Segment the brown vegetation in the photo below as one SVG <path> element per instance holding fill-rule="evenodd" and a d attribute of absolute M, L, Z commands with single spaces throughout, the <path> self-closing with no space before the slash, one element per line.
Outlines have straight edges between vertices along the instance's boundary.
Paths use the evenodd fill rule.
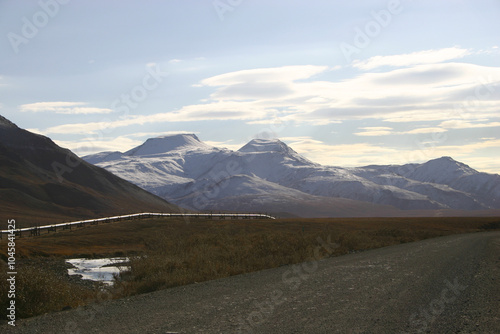
<path fill-rule="evenodd" d="M 19 315 L 25 317 L 61 309 L 66 306 L 74 307 L 95 297 L 95 291 L 70 281 L 63 275 L 50 270 L 50 266 L 36 266 L 37 261 L 49 258 L 62 262 L 64 257 L 98 257 L 124 255 L 131 256 L 131 269 L 118 277 L 113 292 L 115 297 L 137 294 L 175 286 L 208 280 L 305 261 L 313 256 L 313 251 L 319 244 L 318 238 L 339 244 L 331 256 L 456 233 L 476 232 L 500 228 L 500 219 L 491 217 L 468 218 L 346 218 L 324 219 L 298 219 L 230 221 L 167 219 L 150 219 L 100 225 L 47 234 L 37 237 L 24 237 L 16 240 L 17 255 L 20 260 L 29 260 L 34 264 L 18 268 L 19 303 L 27 305 Z M 1 283 L 0 305 L 5 303 L 5 283 Z M 5 238 L 0 244 L 0 257 L 6 258 Z"/>
<path fill-rule="evenodd" d="M 15 284 L 16 289 L 15 293 L 16 317 L 21 318 L 25 318 L 49 312 L 59 311 L 65 308 L 71 308 L 88 303 L 94 300 L 97 292 L 95 289 L 76 284 L 69 281 L 59 272 L 55 270 L 53 266 L 47 266 L 45 261 L 23 261 L 23 263 L 17 267 L 17 272 Z M 0 261 L 0 289 L 1 293 L 0 298 L 0 314 L 2 320 L 6 319 L 6 311 L 9 301 L 8 294 L 7 267 L 4 261 Z M 58 260 L 59 264 L 62 264 L 62 260 Z"/>

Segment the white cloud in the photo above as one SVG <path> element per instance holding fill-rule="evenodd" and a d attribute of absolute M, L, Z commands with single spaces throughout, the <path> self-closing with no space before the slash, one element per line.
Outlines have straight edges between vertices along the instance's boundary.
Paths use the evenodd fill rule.
<path fill-rule="evenodd" d="M 47 133 L 68 134 L 88 134 L 105 133 L 116 128 L 141 125 L 154 123 L 171 122 L 205 121 L 222 120 L 247 120 L 262 119 L 269 113 L 277 113 L 276 109 L 266 109 L 250 102 L 243 105 L 232 101 L 223 101 L 215 103 L 186 106 L 176 111 L 171 112 L 137 116 L 121 117 L 115 120 L 106 120 L 98 122 L 83 123 L 65 124 L 48 128 L 43 132 Z"/>
<path fill-rule="evenodd" d="M 389 161 L 393 161 L 394 157 L 398 155 L 396 150 L 391 149 L 366 143 L 360 143 L 356 144 L 349 144 L 326 147 L 324 151 L 318 150 L 308 153 L 304 153 L 304 155 L 313 161 L 325 165 L 329 165 L 347 167 L 356 167 L 374 164 L 385 164 Z"/>
<path fill-rule="evenodd" d="M 314 162 L 324 165 L 343 166 L 359 166 L 365 164 L 370 164 L 374 162 L 382 162 L 385 157 L 397 155 L 398 150 L 391 148 L 378 146 L 368 143 L 345 144 L 339 145 L 334 145 L 323 142 L 307 136 L 301 136 L 299 137 L 284 137 L 279 139 L 287 142 L 289 146 L 300 154 Z"/>
<path fill-rule="evenodd" d="M 114 110 L 107 108 L 85 107 L 88 104 L 84 102 L 36 102 L 38 103 L 25 104 L 20 106 L 19 110 L 22 112 L 52 112 L 58 114 L 101 114 L 110 113 Z"/>
<path fill-rule="evenodd" d="M 470 50 L 457 47 L 428 50 L 415 52 L 408 54 L 385 56 L 376 56 L 363 61 L 357 60 L 353 63 L 354 67 L 364 70 L 371 70 L 383 66 L 404 67 L 422 64 L 433 64 L 456 59 L 462 58 L 472 53 Z"/>
<path fill-rule="evenodd" d="M 297 142 L 302 143 L 307 143 L 305 142 L 312 143 L 321 143 L 323 142 L 319 141 L 313 139 L 309 136 L 294 136 L 290 137 L 280 137 L 278 138 L 282 141 L 285 141 L 297 143 Z"/>
<path fill-rule="evenodd" d="M 471 167 L 482 172 L 490 173 L 495 174 L 500 174 L 500 162 L 496 159 L 491 159 L 493 158 L 487 156 L 485 157 L 478 157 L 474 156 L 472 157 L 468 157 L 467 160 L 467 164 Z"/>
<path fill-rule="evenodd" d="M 143 137 L 150 138 L 162 136 L 168 135 L 185 134 L 199 134 L 199 132 L 188 131 L 184 131 L 180 130 L 179 131 L 175 131 L 155 132 L 140 132 L 128 134 L 127 137 L 140 138 L 145 138 Z"/>
<path fill-rule="evenodd" d="M 500 139 L 489 139 L 475 142 L 470 144 L 456 145 L 433 145 L 429 146 L 427 150 L 429 155 L 433 158 L 444 156 L 451 156 L 458 159 L 472 155 L 476 154 L 480 150 L 496 148 L 500 149 Z"/>
<path fill-rule="evenodd" d="M 473 152 L 480 149 L 491 148 L 500 148 L 500 139 L 488 139 L 474 144 L 470 144 L 461 146 L 457 146 L 460 148 L 461 147 L 465 147 L 469 152 Z"/>
<path fill-rule="evenodd" d="M 415 144 L 415 147 L 401 148 L 382 146 L 366 143 L 347 144 L 337 145 L 328 144 L 314 139 L 310 137 L 288 137 L 287 143 L 295 150 L 312 161 L 325 165 L 344 166 L 356 167 L 374 164 L 384 165 L 388 163 L 395 164 L 420 163 L 444 156 L 450 156 L 465 163 L 474 162 L 474 167 L 481 171 L 496 173 L 500 172 L 500 164 L 497 159 L 491 159 L 477 158 L 477 152 L 481 150 L 486 153 L 479 156 L 491 155 L 496 157 L 496 153 L 500 147 L 500 139 L 487 139 L 464 145 L 446 145 L 446 137 L 443 137 L 439 140 L 426 143 Z"/>
<path fill-rule="evenodd" d="M 230 150 L 235 151 L 239 150 L 240 148 L 246 144 L 247 143 L 241 144 L 243 143 L 233 144 L 229 143 L 233 140 L 228 140 L 226 141 L 205 141 L 203 142 L 211 146 L 219 148 L 226 148 Z"/>
<path fill-rule="evenodd" d="M 363 130 L 365 131 L 354 133 L 354 134 L 358 136 L 380 136 L 389 135 L 393 133 L 392 130 L 394 130 L 390 127 L 361 127 L 363 128 L 358 128 Z"/>
<path fill-rule="evenodd" d="M 33 133 L 41 135 L 44 135 L 45 137 L 45 133 L 43 133 L 40 129 L 34 128 L 27 128 L 26 130 Z"/>
<path fill-rule="evenodd" d="M 445 132 L 448 130 L 438 127 L 431 127 L 427 128 L 420 128 L 412 130 L 405 132 L 402 133 L 404 134 L 421 134 L 436 133 L 440 133 Z"/>
<path fill-rule="evenodd" d="M 104 121 L 96 122 L 80 123 L 64 124 L 51 127 L 47 128 L 42 132 L 49 134 L 86 134 L 91 135 L 95 134 L 104 133 L 116 128 L 138 124 L 137 117 L 131 117 L 124 119 L 120 119 L 112 121 Z"/>
<path fill-rule="evenodd" d="M 467 121 L 461 120 L 448 120 L 450 121 L 445 121 L 440 124 L 441 127 L 449 129 L 460 129 L 477 128 L 496 127 L 500 127 L 500 122 L 480 123 L 472 123 Z"/>
<path fill-rule="evenodd" d="M 389 127 L 363 127 L 358 129 L 361 129 L 365 131 L 354 133 L 354 135 L 361 136 L 380 136 L 395 135 L 416 134 L 420 134 L 439 133 L 446 132 L 447 130 L 439 127 L 435 127 L 419 128 L 407 131 L 393 131 L 393 128 Z"/>
<path fill-rule="evenodd" d="M 262 68 L 232 72 L 208 78 L 201 81 L 202 84 L 208 86 L 226 86 L 244 83 L 267 82 L 290 82 L 303 79 L 307 79 L 315 75 L 323 72 L 327 70 L 328 66 L 300 65 L 295 66 L 289 66 L 270 68 Z"/>
<path fill-rule="evenodd" d="M 54 140 L 55 143 L 62 147 L 70 149 L 73 152 L 81 157 L 87 155 L 101 152 L 110 151 L 117 151 L 124 152 L 143 143 L 142 141 L 136 140 L 131 139 L 125 136 L 121 136 L 113 138 L 109 137 L 105 137 L 97 139 L 87 138 L 81 140 L 75 141 L 66 141 Z"/>
<path fill-rule="evenodd" d="M 171 112 L 117 118 L 112 120 L 88 123 L 58 125 L 44 131 L 51 133 L 95 133 L 106 129 L 154 123 L 222 120 L 238 120 L 253 124 L 268 124 L 271 118 L 282 123 L 325 125 L 350 120 L 373 119 L 391 122 L 442 122 L 457 118 L 473 122 L 497 117 L 500 75 L 500 68 L 461 63 L 444 63 L 440 64 L 426 64 L 374 73 L 366 73 L 350 78 L 329 81 L 315 80 L 314 76 L 330 69 L 326 66 L 289 66 L 236 71 L 204 79 L 198 84 L 215 88 L 209 98 L 198 104 L 187 105 Z M 356 134 L 361 136 L 388 135 L 391 129 L 365 129 Z M 412 133 L 426 133 L 445 130 L 432 128 L 412 130 Z M 460 54 L 464 49 L 452 48 L 443 55 Z M 442 54 L 438 52 L 434 59 L 444 59 Z M 56 106 L 52 108 L 73 108 L 77 106 Z"/>
<path fill-rule="evenodd" d="M 277 112 L 277 110 L 270 107 L 262 107 L 253 101 L 239 103 L 234 101 L 220 101 L 211 103 L 185 106 L 180 109 L 170 113 L 152 115 L 148 118 L 167 121 L 178 122 L 209 120 L 250 120 L 261 119 L 265 117 L 270 113 Z"/>

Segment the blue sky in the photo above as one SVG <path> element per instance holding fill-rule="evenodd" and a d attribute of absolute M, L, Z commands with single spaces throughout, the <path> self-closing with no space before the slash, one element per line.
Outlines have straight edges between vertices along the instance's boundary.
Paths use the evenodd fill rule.
<path fill-rule="evenodd" d="M 0 113 L 21 127 L 49 136 L 57 143 L 82 155 L 103 151 L 125 151 L 152 137 L 174 133 L 196 133 L 200 139 L 215 146 L 237 149 L 253 138 L 279 138 L 310 160 L 327 165 L 348 166 L 421 162 L 442 156 L 450 156 L 481 171 L 500 173 L 500 34 L 500 1 L 443 0 L 339 1 L 181 0 L 141 2 L 137 1 L 51 0 L 29 1 L 2 0 L 0 6 Z"/>

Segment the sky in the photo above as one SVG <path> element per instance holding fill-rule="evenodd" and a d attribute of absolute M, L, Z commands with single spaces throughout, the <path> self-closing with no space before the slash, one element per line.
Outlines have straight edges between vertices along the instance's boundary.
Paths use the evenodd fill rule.
<path fill-rule="evenodd" d="M 480 171 L 500 174 L 500 1 L 496 0 L 387 0 L 383 1 L 297 0 L 153 0 L 145 2 L 126 0 L 44 0 L 34 1 L 0 0 L 0 113 L 21 127 L 44 135 L 81 156 L 104 151 L 126 151 L 152 137 L 180 133 L 194 133 L 207 144 L 236 150 L 254 138 L 279 138 L 308 159 L 321 164 L 345 167 L 387 164 L 419 163 L 447 155 Z"/>

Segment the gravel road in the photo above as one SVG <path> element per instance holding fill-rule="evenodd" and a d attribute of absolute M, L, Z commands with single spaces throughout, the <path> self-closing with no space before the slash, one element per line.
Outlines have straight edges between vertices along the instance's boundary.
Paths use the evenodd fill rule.
<path fill-rule="evenodd" d="M 309 262 L 156 292 L 115 301 L 104 301 L 100 304 L 19 321 L 15 329 L 5 325 L 0 328 L 1 333 L 238 333 L 500 333 L 500 231 L 448 236 L 316 261 L 312 258 Z"/>

